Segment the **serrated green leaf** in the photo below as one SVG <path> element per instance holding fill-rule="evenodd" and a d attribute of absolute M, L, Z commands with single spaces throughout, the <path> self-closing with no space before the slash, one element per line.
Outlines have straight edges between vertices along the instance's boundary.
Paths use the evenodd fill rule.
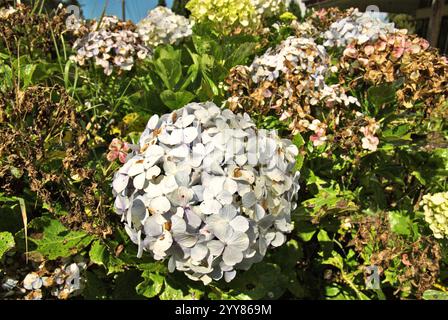
<path fill-rule="evenodd" d="M 48 259 L 53 260 L 62 257 L 67 257 L 76 254 L 89 245 L 93 239 L 92 236 L 82 231 L 71 231 L 64 227 L 61 222 L 58 221 L 47 216 L 42 216 L 31 221 L 29 227 L 30 233 L 29 242 L 34 245 L 35 249 L 30 252 L 31 255 L 35 252 L 40 253 Z"/>

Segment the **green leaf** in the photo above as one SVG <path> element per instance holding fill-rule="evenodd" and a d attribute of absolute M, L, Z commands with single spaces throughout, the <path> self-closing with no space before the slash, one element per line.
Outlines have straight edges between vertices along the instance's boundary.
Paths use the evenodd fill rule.
<path fill-rule="evenodd" d="M 255 51 L 256 43 L 248 42 L 247 43 L 243 43 L 239 45 L 237 49 L 233 51 L 231 55 L 227 58 L 226 63 L 226 67 L 229 69 L 237 65 L 245 64 L 247 58 L 252 55 Z"/>
<path fill-rule="evenodd" d="M 382 105 L 394 102 L 396 97 L 395 93 L 396 91 L 393 85 L 391 84 L 382 84 L 382 85 L 370 87 L 367 91 L 368 99 L 371 103 L 377 107 L 381 107 Z"/>
<path fill-rule="evenodd" d="M 91 271 L 87 271 L 86 274 L 86 286 L 82 292 L 82 295 L 85 299 L 90 300 L 101 300 L 109 298 L 107 294 L 107 289 L 106 284 L 107 282 L 97 276 L 97 274 Z"/>
<path fill-rule="evenodd" d="M 448 300 L 448 293 L 446 292 L 435 290 L 426 290 L 423 294 L 423 299 L 426 300 Z"/>
<path fill-rule="evenodd" d="M 109 253 L 105 245 L 104 245 L 98 240 L 96 240 L 92 245 L 90 251 L 89 250 L 89 255 L 91 262 L 96 263 L 94 264 L 106 266 L 107 263 L 109 258 Z"/>
<path fill-rule="evenodd" d="M 104 243 L 98 240 L 93 243 L 89 252 L 89 256 L 91 261 L 96 264 L 104 266 L 106 269 L 108 274 L 116 273 L 121 272 L 125 269 L 126 263 L 117 257 L 113 254 L 111 254 L 109 247 Z M 124 255 L 124 253 L 121 254 Z"/>
<path fill-rule="evenodd" d="M 182 75 L 182 67 L 179 61 L 173 60 L 163 59 L 159 59 L 154 62 L 155 71 L 161 79 L 166 87 L 171 90 L 174 90 L 175 85 L 178 83 Z"/>
<path fill-rule="evenodd" d="M 411 219 L 407 216 L 405 216 L 400 212 L 390 212 L 389 215 L 389 221 L 391 229 L 391 230 L 397 234 L 404 235 L 410 235 L 411 233 L 412 227 L 412 223 Z"/>
<path fill-rule="evenodd" d="M 37 65 L 32 64 L 28 64 L 22 67 L 20 76 L 22 81 L 23 81 L 23 87 L 26 88 L 32 83 L 32 79 L 34 72 L 36 69 Z"/>
<path fill-rule="evenodd" d="M 2 258 L 4 254 L 15 246 L 15 243 L 14 238 L 12 234 L 8 232 L 0 232 L 0 259 Z"/>
<path fill-rule="evenodd" d="M 67 257 L 76 254 L 89 245 L 93 239 L 93 237 L 82 231 L 71 231 L 64 227 L 59 221 L 46 216 L 42 216 L 31 221 L 29 225 L 30 234 L 29 239 L 30 243 L 34 245 L 35 249 L 29 253 L 39 253 L 46 257 L 47 259 L 52 260 L 62 257 Z"/>
<path fill-rule="evenodd" d="M 116 300 L 141 300 L 145 298 L 137 292 L 136 288 L 143 279 L 140 271 L 138 270 L 132 269 L 118 274 L 115 279 L 115 286 L 112 298 Z"/>
<path fill-rule="evenodd" d="M 170 108 L 170 109 L 175 110 L 180 108 L 192 101 L 195 97 L 196 96 L 192 93 L 187 91 L 182 91 L 174 92 L 170 90 L 166 90 L 161 93 L 160 97 L 164 104 Z"/>
<path fill-rule="evenodd" d="M 157 273 L 153 273 L 149 271 L 144 271 L 141 276 L 143 277 L 144 281 L 138 284 L 136 288 L 137 293 L 144 296 L 148 298 L 152 298 L 156 296 L 161 292 L 164 282 L 164 276 L 161 275 Z"/>
<path fill-rule="evenodd" d="M 284 274 L 279 266 L 275 264 L 269 263 L 263 261 L 252 266 L 250 270 L 239 274 L 232 283 L 232 288 L 235 289 L 237 294 L 243 293 L 252 299 L 256 300 L 261 299 L 279 299 L 285 292 L 288 285 L 288 277 Z"/>
<path fill-rule="evenodd" d="M 184 275 L 174 274 L 169 274 L 164 280 L 165 285 L 163 291 L 158 297 L 162 300 L 199 300 L 204 293 L 196 287 L 200 285 L 197 283 L 193 283 L 187 280 Z M 191 283 L 191 285 L 188 284 Z"/>
<path fill-rule="evenodd" d="M 294 136 L 292 141 L 294 145 L 298 148 L 303 147 L 301 146 L 305 145 L 305 141 L 301 135 L 302 134 L 298 133 Z"/>

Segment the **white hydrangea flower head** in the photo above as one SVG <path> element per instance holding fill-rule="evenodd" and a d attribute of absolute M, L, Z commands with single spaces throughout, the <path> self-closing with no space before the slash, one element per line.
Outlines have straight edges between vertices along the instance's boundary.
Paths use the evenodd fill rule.
<path fill-rule="evenodd" d="M 89 32 L 84 36 L 75 41 L 73 48 L 77 54 L 69 58 L 82 66 L 89 60 L 93 60 L 95 65 L 103 68 L 106 75 L 110 76 L 115 68 L 124 71 L 128 71 L 132 69 L 136 59 L 144 59 L 149 56 L 151 52 L 144 44 L 138 33 L 126 28 L 124 23 L 114 16 L 104 16 L 99 24 L 96 20 L 89 28 Z"/>
<path fill-rule="evenodd" d="M 422 200 L 419 204 L 423 207 L 425 219 L 428 224 L 434 235 L 436 239 L 448 238 L 448 192 L 440 192 L 440 193 L 424 195 Z"/>
<path fill-rule="evenodd" d="M 115 210 L 119 214 L 132 241 L 138 245 L 138 257 L 145 251 L 151 252 L 156 260 L 168 259 L 168 267 L 171 272 L 175 270 L 183 271 L 189 278 L 206 283 L 223 278 L 229 282 L 234 278 L 238 269 L 247 269 L 254 263 L 262 260 L 268 248 L 282 245 L 292 228 L 290 213 L 296 207 L 295 200 L 299 187 L 298 181 L 299 173 L 292 172 L 299 149 L 289 140 L 280 138 L 274 131 L 258 130 L 248 115 L 235 114 L 229 110 L 221 109 L 211 102 L 203 103 L 191 103 L 178 110 L 160 117 L 156 115 L 150 119 L 133 153 L 128 156 L 127 161 L 116 173 L 112 183 L 115 200 Z"/>
<path fill-rule="evenodd" d="M 268 18 L 274 16 L 278 16 L 287 11 L 291 3 L 291 0 L 251 0 L 253 6 L 254 6 L 257 13 L 260 17 L 264 18 Z"/>
<path fill-rule="evenodd" d="M 312 97 L 311 104 L 314 105 L 321 101 L 343 103 L 347 105 L 352 103 L 359 104 L 358 100 L 354 97 L 347 96 L 344 92 L 340 92 L 338 85 L 328 85 L 324 82 L 326 77 L 332 70 L 329 57 L 324 46 L 317 45 L 313 39 L 304 37 L 289 37 L 278 45 L 277 47 L 268 49 L 265 54 L 259 57 L 255 58 L 249 69 L 253 82 L 258 84 L 264 81 L 275 81 L 280 78 L 285 79 L 287 87 L 288 85 L 288 75 L 307 74 L 308 76 L 306 83 L 302 83 L 303 87 L 308 89 L 315 93 L 318 97 Z M 292 85 L 290 90 L 293 90 Z"/>
<path fill-rule="evenodd" d="M 369 12 L 360 12 L 356 9 L 347 17 L 333 23 L 327 31 L 323 33 L 324 42 L 324 46 L 329 47 L 345 47 L 353 42 L 360 44 L 363 44 L 369 41 L 375 41 L 381 36 L 385 36 L 385 35 L 398 32 L 399 30 L 395 28 L 394 23 L 388 23 Z"/>
<path fill-rule="evenodd" d="M 177 44 L 179 41 L 192 35 L 192 25 L 189 20 L 183 16 L 175 14 L 171 9 L 161 6 L 159 6 L 149 12 L 148 16 L 138 23 L 137 31 L 145 43 L 150 47 L 155 47 L 161 44 Z"/>

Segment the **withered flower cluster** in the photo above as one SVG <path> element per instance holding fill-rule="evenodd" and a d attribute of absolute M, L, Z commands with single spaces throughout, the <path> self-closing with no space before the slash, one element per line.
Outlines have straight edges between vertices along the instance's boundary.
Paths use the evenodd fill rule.
<path fill-rule="evenodd" d="M 389 282 L 396 281 L 390 285 L 399 289 L 393 293 L 397 295 L 402 292 L 406 295 L 413 293 L 419 298 L 436 283 L 439 275 L 442 256 L 440 245 L 433 239 L 422 237 L 411 243 L 394 232 L 390 228 L 390 223 L 385 212 L 376 217 L 368 216 L 352 219 L 352 223 L 355 234 L 353 239 L 349 244 L 366 260 L 366 264 L 371 264 L 377 266 L 380 279 L 384 279 L 385 275 L 385 271 L 393 269 L 397 270 L 398 276 L 394 279 L 389 278 Z M 370 252 L 365 248 L 371 248 L 374 243 L 374 250 Z"/>
<path fill-rule="evenodd" d="M 66 26 L 65 22 L 67 18 L 67 12 L 63 9 L 58 10 L 52 15 L 32 13 L 32 9 L 28 6 L 21 4 L 17 4 L 14 8 L 10 7 L 0 8 L 0 48 L 3 47 L 16 57 L 18 53 L 23 54 L 39 54 L 50 55 L 55 58 L 56 54 L 54 41 L 57 40 L 52 36 L 62 34 L 66 31 Z"/>
<path fill-rule="evenodd" d="M 447 58 L 439 55 L 436 49 L 430 47 L 427 41 L 412 35 L 397 33 L 381 37 L 376 41 L 359 45 L 355 43 L 350 44 L 345 50 L 339 64 L 340 71 L 339 76 L 341 82 L 347 82 L 353 88 L 366 85 L 379 85 L 398 81 L 402 82 L 397 91 L 398 107 L 404 109 L 417 108 L 421 106 L 429 114 L 445 107 L 448 96 L 448 62 Z"/>
<path fill-rule="evenodd" d="M 89 154 L 87 133 L 81 124 L 87 122 L 76 110 L 76 105 L 63 88 L 57 85 L 53 87 L 38 86 L 30 87 L 24 91 L 17 89 L 5 94 L 0 93 L 0 190 L 10 195 L 19 194 L 28 189 L 35 193 L 40 201 L 51 211 L 61 209 L 69 212 L 61 218 L 70 226 L 76 228 L 80 227 L 91 232 L 104 233 L 107 228 L 101 225 L 105 219 L 99 219 L 98 229 L 93 228 L 93 218 L 99 218 L 94 216 L 90 217 L 85 214 L 96 209 L 100 200 L 97 182 L 93 178 L 94 171 L 86 166 Z M 57 203 L 67 203 L 67 208 L 56 208 Z"/>
<path fill-rule="evenodd" d="M 233 69 L 226 81 L 229 97 L 226 103 L 231 110 L 243 110 L 254 115 L 262 115 L 275 114 L 283 121 L 287 121 L 292 134 L 299 132 L 312 132 L 311 140 L 315 146 L 322 145 L 327 139 L 328 124 L 334 127 L 340 125 L 339 113 L 353 105 L 359 105 L 358 100 L 352 96 L 348 96 L 343 87 L 338 84 L 330 85 L 326 83 L 326 78 L 337 70 L 331 66 L 330 58 L 323 46 L 319 46 L 312 39 L 291 37 L 280 44 L 277 48 L 268 50 L 263 56 L 256 58 L 250 67 L 238 66 Z M 327 114 L 334 121 L 326 123 L 321 122 L 321 113 Z M 362 114 L 353 112 L 353 117 L 362 118 Z"/>

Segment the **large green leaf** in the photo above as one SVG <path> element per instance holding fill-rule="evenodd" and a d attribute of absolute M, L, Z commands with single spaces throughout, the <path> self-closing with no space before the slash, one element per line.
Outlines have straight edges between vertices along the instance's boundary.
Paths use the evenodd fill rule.
<path fill-rule="evenodd" d="M 142 274 L 144 281 L 138 284 L 136 288 L 138 294 L 142 295 L 148 298 L 152 298 L 156 296 L 161 292 L 164 282 L 164 276 L 161 275 L 157 273 L 153 273 L 148 271 L 144 271 Z"/>
<path fill-rule="evenodd" d="M 160 77 L 167 89 L 173 90 L 175 86 L 179 81 L 182 75 L 182 67 L 179 61 L 166 59 L 159 59 L 154 62 L 155 71 L 159 77 Z"/>
<path fill-rule="evenodd" d="M 192 101 L 195 97 L 196 96 L 192 93 L 187 91 L 182 91 L 174 92 L 170 90 L 166 90 L 161 93 L 160 97 L 164 104 L 171 109 L 174 110 L 178 109 L 182 107 Z"/>
<path fill-rule="evenodd" d="M 89 245 L 93 239 L 92 236 L 82 231 L 71 231 L 64 227 L 59 221 L 46 216 L 42 216 L 31 221 L 29 228 L 30 254 L 36 253 L 42 255 L 46 258 L 52 260 L 62 257 L 67 257 L 76 254 Z"/>
<path fill-rule="evenodd" d="M 15 243 L 14 238 L 12 234 L 8 232 L 0 232 L 0 259 L 2 258 L 4 254 L 15 246 Z"/>

